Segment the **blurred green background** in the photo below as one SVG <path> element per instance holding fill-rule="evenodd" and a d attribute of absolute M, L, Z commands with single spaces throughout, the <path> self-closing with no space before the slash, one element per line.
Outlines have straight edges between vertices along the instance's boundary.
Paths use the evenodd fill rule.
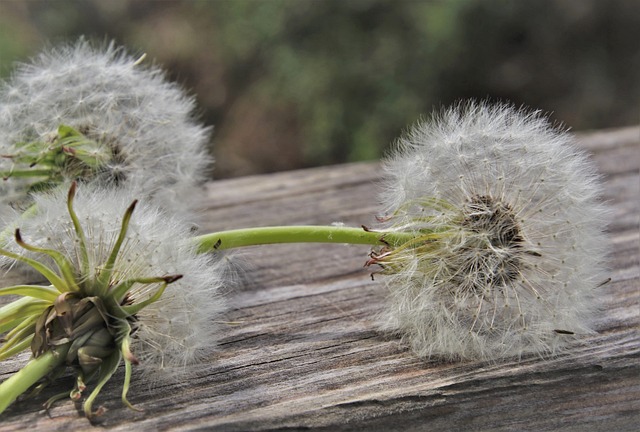
<path fill-rule="evenodd" d="M 169 76 L 197 96 L 204 122 L 216 126 L 211 149 L 217 160 L 214 176 L 218 178 L 377 158 L 409 124 L 440 107 L 464 98 L 506 100 L 550 112 L 553 118 L 576 130 L 614 127 L 640 123 L 640 0 L 454 0 L 442 1 L 326 0 L 230 0 L 226 1 L 94 0 L 0 0 L 0 76 L 9 77 L 15 61 L 26 60 L 48 44 L 74 40 L 80 35 L 100 41 L 114 39 L 135 54 L 145 52 L 168 71 Z"/>

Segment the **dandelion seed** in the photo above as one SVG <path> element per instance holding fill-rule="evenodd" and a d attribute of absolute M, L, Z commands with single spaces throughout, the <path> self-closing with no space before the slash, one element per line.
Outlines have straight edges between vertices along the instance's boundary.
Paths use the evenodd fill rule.
<path fill-rule="evenodd" d="M 602 259 L 606 243 L 604 229 L 607 212 L 599 200 L 601 190 L 594 166 L 574 144 L 571 135 L 553 128 L 540 114 L 517 110 L 510 106 L 469 103 L 450 108 L 429 123 L 420 123 L 398 142 L 399 150 L 385 163 L 386 180 L 383 200 L 390 216 L 383 229 L 414 234 L 415 239 L 399 247 L 385 247 L 375 252 L 369 263 L 382 265 L 388 284 L 391 298 L 384 328 L 400 333 L 420 356 L 448 359 L 493 359 L 535 353 L 542 355 L 555 353 L 565 345 L 571 336 L 590 333 L 592 317 L 597 308 L 596 287 L 604 278 Z"/>
<path fill-rule="evenodd" d="M 67 200 L 60 191 L 34 197 L 37 211 L 16 230 L 16 244 L 0 250 L 0 254 L 27 264 L 49 281 L 50 286 L 24 285 L 0 289 L 0 295 L 17 294 L 23 298 L 0 308 L 0 332 L 7 332 L 0 347 L 0 360 L 30 347 L 35 359 L 13 378 L 0 385 L 0 412 L 23 391 L 42 377 L 42 372 L 32 372 L 32 366 L 44 362 L 59 371 L 71 365 L 77 373 L 76 385 L 69 395 L 75 400 L 81 398 L 89 381 L 98 381 L 83 405 L 86 415 L 91 417 L 94 399 L 122 361 L 125 365 L 125 382 L 123 388 L 123 401 L 129 406 L 126 397 L 133 364 L 150 380 L 188 378 L 189 365 L 200 360 L 214 349 L 217 317 L 225 309 L 220 290 L 227 282 L 226 263 L 209 255 L 199 255 L 184 223 L 145 203 L 132 203 L 132 193 L 126 189 L 110 190 L 83 188 L 76 197 L 74 184 Z"/>
<path fill-rule="evenodd" d="M 189 198 L 194 187 L 203 178 L 210 161 L 205 149 L 211 130 L 200 125 L 194 118 L 195 99 L 188 96 L 175 84 L 167 81 L 161 69 L 139 65 L 142 60 L 128 55 L 123 48 L 111 43 L 104 47 L 93 47 L 83 39 L 76 43 L 43 52 L 30 63 L 19 66 L 9 81 L 0 85 L 0 172 L 5 181 L 0 181 L 0 213 L 11 207 L 23 210 L 31 204 L 30 193 L 49 189 L 61 183 L 75 180 L 104 186 L 127 185 L 137 196 L 154 198 L 156 205 L 186 214 L 191 203 Z"/>

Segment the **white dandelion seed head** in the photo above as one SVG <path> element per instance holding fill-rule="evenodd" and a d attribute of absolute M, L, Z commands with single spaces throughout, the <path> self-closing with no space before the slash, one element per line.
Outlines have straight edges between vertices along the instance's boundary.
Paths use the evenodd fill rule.
<path fill-rule="evenodd" d="M 60 125 L 70 126 L 99 144 L 99 151 L 106 151 L 111 157 L 87 181 L 101 185 L 126 184 L 141 197 L 152 196 L 157 205 L 186 214 L 191 202 L 189 198 L 195 185 L 203 179 L 211 160 L 206 151 L 211 129 L 201 125 L 194 116 L 195 100 L 174 83 L 168 81 L 159 68 L 142 64 L 113 43 L 97 48 L 81 38 L 78 42 L 44 51 L 27 64 L 19 65 L 9 80 L 0 86 L 0 155 L 11 155 L 22 151 L 16 145 L 35 141 L 52 142 Z M 23 206 L 32 179 L 13 177 L 0 183 L 3 205 Z M 15 159 L 0 158 L 0 172 L 8 172 L 16 168 Z"/>
<path fill-rule="evenodd" d="M 130 323 L 133 328 L 131 350 L 140 363 L 134 368 L 151 381 L 182 379 L 190 372 L 188 366 L 201 360 L 215 350 L 220 316 L 225 310 L 224 292 L 232 282 L 225 258 L 197 253 L 188 224 L 145 202 L 139 202 L 129 223 L 126 238 L 118 255 L 110 285 L 114 286 L 125 280 L 172 275 L 182 275 L 181 279 L 169 284 L 159 300 L 143 308 Z M 82 249 L 67 208 L 66 192 L 60 190 L 35 196 L 37 213 L 19 222 L 21 238 L 28 244 L 57 250 L 71 260 L 78 280 L 96 280 L 107 259 L 120 231 L 124 211 L 137 196 L 125 188 L 111 189 L 85 187 L 80 187 L 75 198 L 74 208 L 86 236 L 89 274 L 82 273 Z M 127 297 L 128 304 L 136 304 L 150 297 L 158 290 L 159 284 L 134 284 Z M 41 253 L 28 252 L 13 243 L 5 248 L 46 263 L 48 258 Z M 56 268 L 49 259 L 51 268 Z"/>
<path fill-rule="evenodd" d="M 386 226 L 394 230 L 412 232 L 423 236 L 419 246 L 394 253 L 382 264 L 389 275 L 390 304 L 384 328 L 400 333 L 420 356 L 447 359 L 495 359 L 533 353 L 544 355 L 558 352 L 572 336 L 592 332 L 591 319 L 597 308 L 597 287 L 604 279 L 603 258 L 607 244 L 604 232 L 608 212 L 600 201 L 601 187 L 594 166 L 574 143 L 571 135 L 555 128 L 539 113 L 519 110 L 509 105 L 491 105 L 471 102 L 452 107 L 434 116 L 431 122 L 420 122 L 398 141 L 398 150 L 384 165 L 386 177 L 383 199 L 389 218 Z"/>

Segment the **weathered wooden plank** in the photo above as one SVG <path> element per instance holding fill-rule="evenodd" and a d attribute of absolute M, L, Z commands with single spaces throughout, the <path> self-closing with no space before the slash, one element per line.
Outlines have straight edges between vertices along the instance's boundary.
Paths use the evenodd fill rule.
<path fill-rule="evenodd" d="M 553 359 L 526 358 L 521 361 L 444 363 L 419 360 L 393 337 L 376 330 L 376 318 L 385 306 L 385 290 L 381 281 L 372 281 L 363 265 L 368 249 L 364 246 L 328 245 L 283 245 L 245 249 L 231 260 L 238 262 L 240 285 L 229 295 L 233 309 L 227 315 L 218 353 L 194 369 L 194 378 L 182 384 L 165 384 L 154 388 L 136 380 L 129 399 L 145 411 L 136 413 L 120 406 L 118 381 L 124 377 L 120 370 L 98 401 L 110 409 L 100 420 L 101 427 L 116 430 L 264 430 L 285 429 L 348 430 L 359 429 L 386 430 L 636 430 L 640 419 L 640 230 L 640 127 L 582 135 L 581 142 L 593 155 L 605 177 L 606 197 L 613 207 L 611 269 L 612 282 L 601 288 L 604 307 L 597 324 L 598 334 L 580 341 L 567 352 Z M 290 224 L 325 224 L 338 221 L 348 224 L 371 224 L 378 209 L 375 190 L 380 168 L 375 164 L 351 164 L 208 183 L 204 191 L 200 230 L 207 231 L 255 225 Z M 90 424 L 69 400 L 57 404 L 47 415 L 40 406 L 44 399 L 71 386 L 68 379 L 46 390 L 38 399 L 18 402 L 1 417 L 0 430 L 62 430 L 87 428 Z M 0 379 L 4 379 L 20 367 L 26 356 L 0 363 Z M 4 282 L 18 280 L 14 273 L 7 274 Z"/>

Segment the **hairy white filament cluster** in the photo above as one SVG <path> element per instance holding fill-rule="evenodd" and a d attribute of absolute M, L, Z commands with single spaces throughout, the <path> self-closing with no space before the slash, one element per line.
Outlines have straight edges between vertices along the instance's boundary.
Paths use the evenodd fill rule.
<path fill-rule="evenodd" d="M 398 151 L 385 164 L 386 180 L 383 200 L 390 216 L 388 226 L 395 230 L 414 232 L 418 240 L 414 244 L 377 257 L 376 261 L 387 268 L 390 300 L 385 327 L 402 335 L 420 356 L 448 359 L 495 359 L 533 353 L 543 355 L 557 352 L 572 336 L 592 332 L 590 321 L 597 308 L 597 287 L 604 279 L 602 261 L 606 243 L 604 229 L 607 212 L 599 200 L 601 190 L 594 166 L 576 146 L 571 135 L 553 128 L 539 113 L 519 110 L 507 105 L 492 106 L 480 103 L 469 103 L 456 106 L 434 116 L 431 122 L 420 122 L 398 141 Z"/>
<path fill-rule="evenodd" d="M 126 184 L 141 197 L 152 196 L 158 205 L 181 213 L 190 204 L 187 199 L 195 184 L 201 180 L 210 161 L 205 148 L 210 136 L 210 128 L 203 127 L 194 117 L 195 102 L 193 97 L 187 95 L 174 83 L 168 82 L 160 68 L 145 66 L 112 43 L 104 47 L 94 47 L 83 39 L 76 43 L 45 51 L 33 59 L 31 63 L 20 65 L 8 81 L 0 85 L 0 156 L 0 171 L 5 173 L 15 169 L 14 160 L 5 156 L 17 153 L 16 145 L 37 141 L 49 143 L 60 125 L 70 126 L 102 146 L 100 150 L 111 155 L 111 159 L 89 179 L 68 179 L 93 182 L 104 186 Z M 1 204 L 22 205 L 28 183 L 24 179 L 13 177 L 6 181 L 0 181 Z"/>
<path fill-rule="evenodd" d="M 223 258 L 198 253 L 187 225 L 142 200 L 137 206 L 129 223 L 126 238 L 116 260 L 111 285 L 127 280 L 172 275 L 182 275 L 181 279 L 167 285 L 160 299 L 141 310 L 130 323 L 133 329 L 131 350 L 140 363 L 136 368 L 146 374 L 150 380 L 178 378 L 189 372 L 187 366 L 197 361 L 215 348 L 217 321 L 225 308 L 223 288 L 229 286 L 228 266 Z M 28 218 L 21 220 L 19 225 L 22 238 L 29 244 L 62 252 L 72 263 L 78 280 L 96 280 L 101 267 L 105 263 L 121 229 L 123 212 L 137 196 L 125 188 L 109 189 L 83 187 L 78 191 L 74 206 L 86 238 L 89 274 L 83 274 L 81 244 L 68 212 L 65 193 L 61 191 L 34 196 L 37 212 Z M 161 284 L 134 284 L 129 292 L 127 304 L 136 304 L 152 296 Z M 27 252 L 15 244 L 6 247 L 44 263 L 49 258 L 41 253 Z"/>

